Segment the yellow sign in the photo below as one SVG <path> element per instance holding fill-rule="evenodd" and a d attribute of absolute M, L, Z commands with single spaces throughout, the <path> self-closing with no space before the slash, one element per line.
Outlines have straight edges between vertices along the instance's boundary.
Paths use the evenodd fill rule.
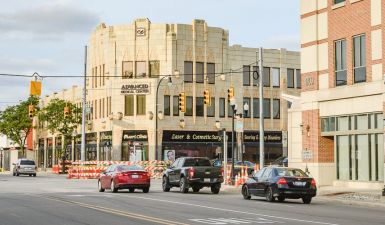
<path fill-rule="evenodd" d="M 40 96 L 41 94 L 41 89 L 42 83 L 39 81 L 31 81 L 30 84 L 30 94 L 31 96 L 35 95 Z"/>

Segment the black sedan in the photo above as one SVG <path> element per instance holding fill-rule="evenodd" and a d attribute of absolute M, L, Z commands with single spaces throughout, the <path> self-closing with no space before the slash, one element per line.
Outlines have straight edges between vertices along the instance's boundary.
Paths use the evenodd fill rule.
<path fill-rule="evenodd" d="M 312 201 L 312 197 L 316 196 L 316 192 L 317 190 L 315 180 L 307 175 L 306 173 L 299 169 L 294 168 L 280 167 L 266 167 L 252 175 L 242 187 L 242 194 L 245 199 L 251 199 L 251 195 L 265 197 L 267 201 L 273 202 L 276 198 L 279 202 L 283 202 L 286 198 L 291 199 L 297 199 L 302 198 L 304 204 L 308 204 Z"/>

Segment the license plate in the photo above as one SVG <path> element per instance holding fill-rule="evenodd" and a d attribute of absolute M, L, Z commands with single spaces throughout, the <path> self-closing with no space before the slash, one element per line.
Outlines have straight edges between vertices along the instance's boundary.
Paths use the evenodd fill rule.
<path fill-rule="evenodd" d="M 206 171 L 205 174 L 210 174 L 210 171 Z"/>
<path fill-rule="evenodd" d="M 139 178 L 139 175 L 132 175 L 132 178 Z"/>
<path fill-rule="evenodd" d="M 302 187 L 306 185 L 306 182 L 295 181 L 294 180 L 293 185 Z"/>
<path fill-rule="evenodd" d="M 210 178 L 204 178 L 204 182 L 207 183 L 205 182 L 209 183 L 211 181 Z"/>

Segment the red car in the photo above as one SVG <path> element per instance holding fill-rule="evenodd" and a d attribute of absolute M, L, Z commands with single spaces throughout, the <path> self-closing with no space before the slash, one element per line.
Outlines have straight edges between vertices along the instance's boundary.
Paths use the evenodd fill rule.
<path fill-rule="evenodd" d="M 112 165 L 108 168 L 103 172 L 102 172 L 98 180 L 98 188 L 99 192 L 103 192 L 108 189 L 115 193 L 120 189 L 128 189 L 130 193 L 135 191 L 135 189 L 142 189 L 144 193 L 148 193 L 150 188 L 150 177 L 148 173 L 141 166 L 133 165 L 135 166 L 121 165 Z"/>

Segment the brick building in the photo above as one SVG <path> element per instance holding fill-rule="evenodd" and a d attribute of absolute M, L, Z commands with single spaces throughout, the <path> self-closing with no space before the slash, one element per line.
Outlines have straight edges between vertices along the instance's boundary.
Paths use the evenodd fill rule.
<path fill-rule="evenodd" d="M 384 134 L 383 118 L 385 93 L 384 95 L 385 47 L 385 0 L 301 0 L 301 60 L 302 84 L 301 97 L 297 108 L 290 111 L 289 119 L 289 161 L 292 166 L 308 167 L 311 173 L 317 178 L 320 185 L 336 185 L 360 187 L 382 188 L 384 177 Z"/>

